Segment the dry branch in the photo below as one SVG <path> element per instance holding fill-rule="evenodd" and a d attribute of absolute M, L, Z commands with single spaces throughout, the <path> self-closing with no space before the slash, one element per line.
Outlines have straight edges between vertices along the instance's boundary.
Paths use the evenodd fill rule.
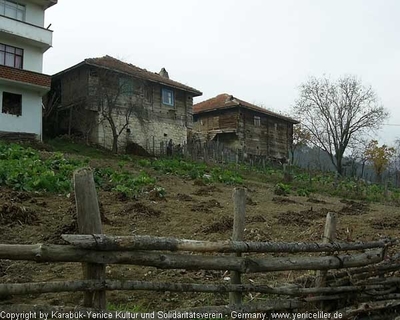
<path fill-rule="evenodd" d="M 163 269 L 214 270 L 231 270 L 243 273 L 249 273 L 290 270 L 322 270 L 346 268 L 363 266 L 377 263 L 383 260 L 384 256 L 384 249 L 376 249 L 363 253 L 351 255 L 344 255 L 320 257 L 300 257 L 258 258 L 223 256 L 206 256 L 168 253 L 146 252 L 140 251 L 132 252 L 120 251 L 116 252 L 108 251 L 103 251 L 99 252 L 91 250 L 80 249 L 73 246 L 53 245 L 45 245 L 41 244 L 33 245 L 16 245 L 0 244 L 0 259 L 21 260 L 29 260 L 39 262 L 84 262 L 106 264 L 127 264 L 147 266 L 151 266 Z"/>
<path fill-rule="evenodd" d="M 351 283 L 357 282 L 357 280 L 362 280 L 367 279 L 374 276 L 380 276 L 390 272 L 400 271 L 400 261 L 396 258 L 378 263 L 378 264 L 355 268 L 353 269 L 343 270 L 336 272 L 332 272 L 327 275 L 327 283 L 331 286 L 341 286 L 346 284 Z M 313 276 L 307 275 L 306 276 L 302 276 L 295 279 L 295 284 L 313 283 L 317 277 Z"/>
<path fill-rule="evenodd" d="M 109 236 L 101 234 L 85 235 L 77 235 L 65 234 L 61 236 L 66 242 L 83 249 L 92 249 L 108 251 L 151 250 L 180 251 L 205 252 L 235 253 L 252 252 L 264 253 L 271 252 L 288 252 L 292 253 L 303 252 L 331 252 L 382 248 L 391 244 L 391 240 L 386 240 L 367 242 L 360 242 L 342 243 L 338 242 L 330 243 L 308 243 L 298 242 L 292 243 L 264 242 L 226 241 L 202 241 L 162 237 L 144 236 Z"/>
<path fill-rule="evenodd" d="M 354 307 L 350 307 L 337 311 L 343 315 L 342 319 L 350 319 L 363 313 L 367 313 L 369 317 L 373 312 L 374 312 L 388 309 L 398 307 L 400 306 L 400 300 L 394 300 L 396 299 L 391 300 L 387 300 L 376 302 L 361 303 L 359 306 L 355 308 Z"/>

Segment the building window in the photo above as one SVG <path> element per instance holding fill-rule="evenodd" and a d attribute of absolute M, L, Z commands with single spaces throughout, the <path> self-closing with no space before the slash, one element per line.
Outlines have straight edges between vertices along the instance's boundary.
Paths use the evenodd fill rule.
<path fill-rule="evenodd" d="M 162 91 L 162 102 L 164 105 L 173 106 L 174 106 L 174 95 L 173 91 L 169 89 L 163 88 Z"/>
<path fill-rule="evenodd" d="M 261 126 L 261 118 L 258 116 L 254 116 L 254 126 L 259 126 L 257 127 Z"/>
<path fill-rule="evenodd" d="M 19 116 L 23 115 L 22 114 L 22 95 L 18 94 L 3 92 L 2 105 L 2 113 Z"/>
<path fill-rule="evenodd" d="M 24 68 L 23 67 L 23 49 L 10 46 L 3 44 L 0 43 L 0 65 L 3 65 L 20 69 Z"/>
<path fill-rule="evenodd" d="M 25 21 L 25 14 L 26 10 L 24 5 L 15 2 L 4 0 L 0 0 L 0 15 L 2 15 L 15 19 L 23 21 Z"/>
<path fill-rule="evenodd" d="M 122 77 L 120 78 L 119 79 L 119 92 L 124 95 L 131 96 L 134 94 L 134 83 L 133 79 L 129 78 Z"/>

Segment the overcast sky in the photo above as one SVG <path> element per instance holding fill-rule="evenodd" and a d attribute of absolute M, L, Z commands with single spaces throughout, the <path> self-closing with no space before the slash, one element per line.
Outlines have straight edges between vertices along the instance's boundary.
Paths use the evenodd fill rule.
<path fill-rule="evenodd" d="M 400 124 L 400 62 L 400 1 L 396 0 L 227 0 L 112 0 L 59 0 L 57 5 L 46 11 L 46 26 L 51 23 L 54 31 L 53 46 L 44 56 L 44 73 L 53 74 L 91 57 L 99 57 L 107 54 L 156 73 L 164 66 L 172 79 L 191 86 L 203 92 L 203 96 L 195 99 L 195 103 L 222 93 L 228 93 L 249 102 L 258 104 L 276 111 L 288 112 L 296 99 L 299 85 L 310 76 L 328 76 L 332 78 L 348 74 L 359 76 L 365 85 L 371 85 L 379 96 L 381 102 L 391 113 L 388 124 Z M 400 126 L 386 126 L 379 133 L 380 142 L 390 143 L 396 138 L 400 138 Z"/>

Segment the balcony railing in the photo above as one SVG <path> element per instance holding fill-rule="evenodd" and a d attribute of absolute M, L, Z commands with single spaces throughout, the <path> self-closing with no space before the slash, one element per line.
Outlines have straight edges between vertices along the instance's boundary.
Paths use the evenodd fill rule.
<path fill-rule="evenodd" d="M 22 40 L 27 42 L 32 45 L 36 46 L 42 49 L 42 52 L 44 52 L 52 46 L 52 31 L 26 22 L 0 15 L 0 35 L 9 36 L 16 36 L 22 38 Z"/>

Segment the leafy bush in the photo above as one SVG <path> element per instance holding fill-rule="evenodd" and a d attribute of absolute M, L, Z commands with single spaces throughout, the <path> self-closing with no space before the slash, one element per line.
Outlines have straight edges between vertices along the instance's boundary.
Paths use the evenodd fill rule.
<path fill-rule="evenodd" d="M 308 197 L 311 193 L 312 192 L 308 189 L 304 189 L 302 188 L 297 190 L 297 195 L 300 196 Z"/>
<path fill-rule="evenodd" d="M 219 182 L 227 184 L 241 184 L 243 181 L 242 177 L 236 172 L 232 170 L 219 167 L 214 167 L 210 169 L 205 163 L 201 163 L 186 161 L 182 159 L 158 159 L 151 161 L 143 159 L 139 160 L 137 163 L 143 167 L 150 167 L 164 174 L 171 174 L 191 179 L 193 180 L 198 179 L 204 180 L 205 175 L 211 177 L 204 182 Z"/>
<path fill-rule="evenodd" d="M 286 195 L 290 194 L 291 190 L 291 187 L 289 185 L 282 183 L 278 183 L 275 185 L 274 192 L 277 195 Z"/>
<path fill-rule="evenodd" d="M 72 175 L 74 170 L 88 165 L 89 159 L 79 160 L 66 158 L 62 153 L 57 152 L 52 154 L 47 159 L 41 159 L 39 152 L 30 148 L 25 148 L 16 144 L 8 144 L 0 143 L 0 185 L 6 185 L 16 190 L 27 191 L 37 191 L 65 193 L 70 192 Z M 126 195 L 130 197 L 142 192 L 144 187 L 154 184 L 155 180 L 142 171 L 136 176 L 131 173 L 116 171 L 110 168 L 103 168 L 94 170 L 94 179 L 97 185 L 105 190 L 112 190 Z M 122 161 L 118 164 L 121 169 L 125 166 L 125 162 Z"/>
<path fill-rule="evenodd" d="M 66 192 L 70 191 L 72 173 L 76 168 L 85 166 L 86 162 L 79 160 L 75 160 L 65 159 L 61 153 L 53 153 L 48 159 L 44 160 L 40 159 L 40 155 L 37 151 L 30 148 L 25 148 L 15 144 L 8 144 L 0 143 L 0 184 L 8 186 L 16 190 L 31 191 Z"/>

